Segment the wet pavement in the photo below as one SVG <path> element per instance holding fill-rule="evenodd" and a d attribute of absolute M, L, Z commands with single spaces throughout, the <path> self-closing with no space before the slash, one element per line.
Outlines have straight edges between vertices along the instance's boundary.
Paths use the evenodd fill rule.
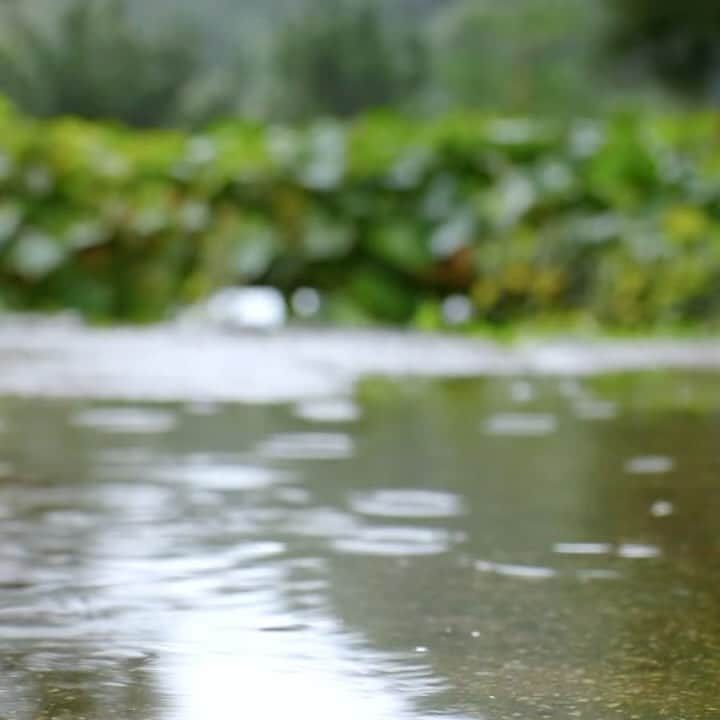
<path fill-rule="evenodd" d="M 647 343 L 590 347 L 565 342 L 566 356 L 537 345 L 507 348 L 473 340 L 374 333 L 285 331 L 279 335 L 191 334 L 187 328 L 97 331 L 42 321 L 34 330 L 6 323 L 0 334 L 0 713 L 2 720 L 138 718 L 164 720 L 312 717 L 367 720 L 607 718 L 717 718 L 720 659 L 720 443 L 720 373 L 710 371 L 717 353 L 712 343 L 666 345 L 649 360 Z M 652 370 L 608 373 L 643 358 Z"/>

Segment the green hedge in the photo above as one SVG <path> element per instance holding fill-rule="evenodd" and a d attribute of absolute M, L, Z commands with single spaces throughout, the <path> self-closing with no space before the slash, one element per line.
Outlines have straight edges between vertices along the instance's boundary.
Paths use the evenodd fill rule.
<path fill-rule="evenodd" d="M 715 114 L 663 117 L 627 114 L 555 125 L 536 120 L 451 116 L 428 123 L 383 115 L 367 116 L 346 125 L 323 120 L 305 128 L 263 127 L 238 122 L 216 125 L 201 135 L 187 136 L 175 131 L 139 131 L 66 119 L 36 122 L 1 104 L 0 109 L 0 305 L 10 308 L 76 309 L 93 319 L 149 320 L 159 318 L 227 283 L 274 284 L 289 295 L 300 286 L 319 289 L 325 318 L 342 321 L 414 322 L 426 326 L 442 324 L 445 299 L 462 295 L 473 303 L 469 324 L 580 315 L 614 327 L 663 326 L 720 319 L 720 122 Z"/>

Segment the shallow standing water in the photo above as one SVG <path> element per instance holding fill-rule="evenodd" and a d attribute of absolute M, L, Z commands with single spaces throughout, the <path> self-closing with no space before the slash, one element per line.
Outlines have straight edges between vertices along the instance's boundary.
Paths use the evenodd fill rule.
<path fill-rule="evenodd" d="M 135 404 L 73 400 L 0 399 L 0 716 L 3 720 L 72 719 L 222 720 L 239 717 L 391 720 L 435 718 L 708 718 L 720 716 L 717 681 L 720 664 L 720 483 L 720 374 L 647 373 L 590 379 L 513 377 L 478 380 L 363 381 L 351 395 L 280 405 Z"/>

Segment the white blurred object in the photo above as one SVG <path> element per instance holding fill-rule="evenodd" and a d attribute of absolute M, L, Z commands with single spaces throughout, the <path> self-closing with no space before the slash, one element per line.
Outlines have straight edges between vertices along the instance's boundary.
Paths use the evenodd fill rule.
<path fill-rule="evenodd" d="M 445 322 L 451 325 L 455 325 L 465 323 L 471 319 L 473 311 L 472 301 L 464 295 L 456 294 L 447 297 L 443 302 L 441 308 L 442 315 Z"/>
<path fill-rule="evenodd" d="M 293 294 L 291 300 L 292 309 L 297 316 L 303 318 L 309 318 L 317 314 L 321 306 L 321 297 L 317 290 L 307 287 L 300 287 Z"/>
<path fill-rule="evenodd" d="M 278 290 L 270 287 L 245 287 L 241 288 L 225 288 L 212 295 L 207 302 L 206 307 L 208 316 L 211 321 L 225 327 L 239 329 L 271 330 L 279 328 L 285 324 L 287 312 L 284 298 Z"/>

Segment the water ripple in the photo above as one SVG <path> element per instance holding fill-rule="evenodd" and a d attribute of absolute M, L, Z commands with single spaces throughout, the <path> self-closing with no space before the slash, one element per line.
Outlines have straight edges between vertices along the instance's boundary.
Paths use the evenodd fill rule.
<path fill-rule="evenodd" d="M 74 426 L 92 429 L 99 432 L 125 434 L 159 434 L 166 433 L 174 429 L 176 422 L 175 414 L 165 411 L 142 408 L 118 407 L 105 407 L 82 410 L 71 416 L 70 421 Z"/>
<path fill-rule="evenodd" d="M 281 433 L 273 436 L 260 444 L 257 451 L 260 456 L 268 459 L 291 460 L 299 460 L 344 459 L 353 456 L 354 446 L 351 436 L 343 433 L 329 433 L 309 432 L 307 433 Z"/>
<path fill-rule="evenodd" d="M 486 420 L 483 426 L 485 432 L 490 435 L 507 436 L 545 436 L 555 432 L 557 425 L 557 421 L 554 415 L 545 413 L 499 413 Z"/>
<path fill-rule="evenodd" d="M 461 500 L 457 495 L 447 492 L 416 489 L 391 489 L 352 494 L 350 498 L 351 508 L 357 513 L 370 516 L 406 518 L 439 518 L 456 516 L 462 513 L 463 509 Z"/>
<path fill-rule="evenodd" d="M 354 535 L 334 540 L 331 547 L 340 554 L 377 556 L 396 556 L 394 557 L 433 555 L 447 552 L 452 545 L 454 539 L 447 530 L 422 527 L 408 527 L 387 526 L 383 527 L 362 527 Z"/>

